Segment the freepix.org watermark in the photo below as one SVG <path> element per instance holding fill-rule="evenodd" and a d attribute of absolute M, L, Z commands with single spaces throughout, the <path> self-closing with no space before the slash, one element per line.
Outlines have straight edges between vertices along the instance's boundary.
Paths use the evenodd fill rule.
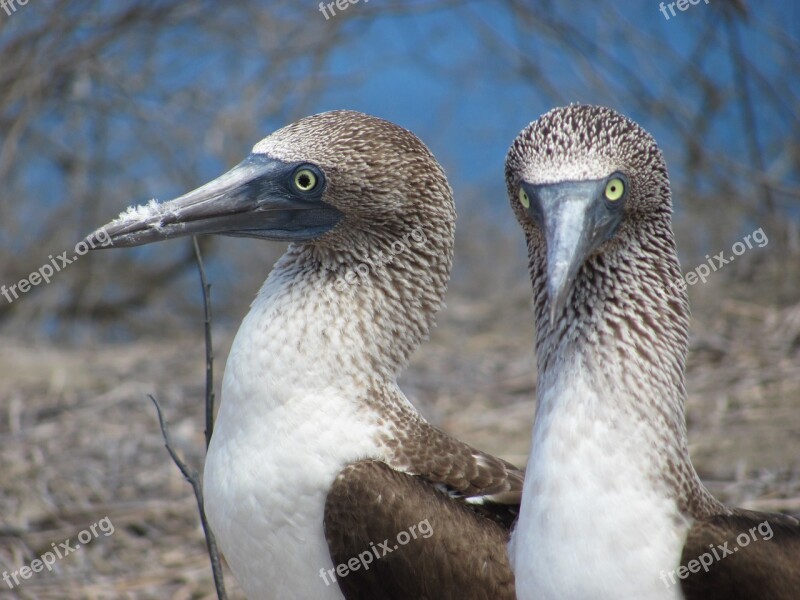
<path fill-rule="evenodd" d="M 334 288 L 338 291 L 344 291 L 348 286 L 358 284 L 359 280 L 368 276 L 371 270 L 376 269 L 393 261 L 396 256 L 408 250 L 412 243 L 418 245 L 424 245 L 427 240 L 422 228 L 416 228 L 409 233 L 406 233 L 403 237 L 397 240 L 392 243 L 387 254 L 380 250 L 373 256 L 364 256 L 362 261 L 354 267 L 348 268 L 344 275 L 338 277 L 334 284 Z"/>
<path fill-rule="evenodd" d="M 106 516 L 77 534 L 77 542 L 72 544 L 71 537 L 58 544 L 51 542 L 52 551 L 47 551 L 29 563 L 10 573 L 5 570 L 2 575 L 2 579 L 10 589 L 21 584 L 21 580 L 29 580 L 35 573 L 39 573 L 46 569 L 51 572 L 56 561 L 64 558 L 91 542 L 102 534 L 107 537 L 115 533 L 115 528 L 109 517 Z"/>
<path fill-rule="evenodd" d="M 53 275 L 77 260 L 91 249 L 97 248 L 96 240 L 100 242 L 100 247 L 106 247 L 113 243 L 105 229 L 99 229 L 88 242 L 84 240 L 75 245 L 73 255 L 69 258 L 67 250 L 56 256 L 48 255 L 49 262 L 44 264 L 25 278 L 12 285 L 0 285 L 0 293 L 9 304 L 20 298 L 20 294 L 24 294 L 42 283 L 49 284 Z"/>
<path fill-rule="evenodd" d="M 29 0 L 0 0 L 0 7 L 5 11 L 8 16 L 12 15 L 17 10 L 18 6 L 24 6 L 28 4 Z"/>
<path fill-rule="evenodd" d="M 768 244 L 768 239 L 762 227 L 745 236 L 742 241 L 738 241 L 732 245 L 731 251 L 734 255 L 725 257 L 725 252 L 720 252 L 714 256 L 706 255 L 707 262 L 699 265 L 682 277 L 672 281 L 670 285 L 677 288 L 682 291 L 688 286 L 694 285 L 699 282 L 705 283 L 711 273 L 734 261 L 735 257 L 744 254 L 748 249 L 752 249 L 755 243 L 756 247 L 762 248 Z"/>
<path fill-rule="evenodd" d="M 769 541 L 775 535 L 769 522 L 765 520 L 754 527 L 737 535 L 736 540 L 736 546 L 729 547 L 729 540 L 720 545 L 709 544 L 710 552 L 706 552 L 691 560 L 685 565 L 680 565 L 677 569 L 667 572 L 661 570 L 660 577 L 666 588 L 676 584 L 675 576 L 682 580 L 686 579 L 690 574 L 699 572 L 701 567 L 706 573 L 715 562 L 720 561 L 746 547 L 751 543 L 760 540 Z M 760 534 L 760 538 L 755 534 Z"/>
<path fill-rule="evenodd" d="M 431 537 L 434 532 L 427 518 L 405 530 L 399 532 L 396 537 L 396 543 L 392 545 L 388 538 L 378 544 L 370 542 L 370 548 L 349 559 L 346 563 L 341 563 L 328 570 L 320 568 L 319 575 L 328 587 L 335 581 L 337 576 L 345 578 L 350 572 L 354 572 L 362 568 L 367 571 L 374 560 L 379 560 L 392 552 L 409 543 L 412 539 L 417 540 L 418 536 L 426 539 Z"/>
<path fill-rule="evenodd" d="M 696 5 L 700 3 L 700 0 L 676 0 L 678 1 L 666 3 L 662 1 L 659 5 L 659 10 L 667 21 L 670 19 L 667 10 L 668 8 L 672 18 L 676 16 L 675 8 L 677 7 L 679 11 L 683 12 L 687 10 L 690 5 Z M 709 4 L 709 0 L 703 0 L 705 4 Z"/>
<path fill-rule="evenodd" d="M 319 2 L 319 11 L 322 13 L 326 20 L 330 20 L 331 16 L 336 16 L 336 10 L 337 8 L 340 12 L 346 10 L 351 5 L 357 4 L 360 0 L 335 0 L 332 2 Z M 366 3 L 370 0 L 363 0 Z"/>

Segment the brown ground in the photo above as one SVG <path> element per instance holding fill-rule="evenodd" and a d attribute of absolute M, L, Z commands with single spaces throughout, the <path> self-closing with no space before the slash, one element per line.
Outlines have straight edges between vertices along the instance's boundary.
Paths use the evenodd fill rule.
<path fill-rule="evenodd" d="M 73 546 L 80 531 L 108 516 L 116 530 L 95 540 L 56 563 L 53 573 L 36 573 L 11 593 L 0 580 L 0 598 L 213 598 L 210 574 L 192 493 L 165 452 L 152 405 L 145 394 L 155 393 L 166 411 L 176 445 L 199 470 L 202 463 L 203 365 L 202 330 L 191 335 L 112 346 L 87 344 L 75 348 L 7 338 L 0 348 L 0 465 L 0 571 L 17 569 L 70 537 Z M 800 304 L 781 309 L 733 297 L 708 285 L 702 292 L 693 292 L 694 332 L 688 377 L 690 396 L 687 411 L 692 455 L 699 472 L 715 494 L 727 502 L 747 507 L 800 513 Z M 402 385 L 427 416 L 450 433 L 521 465 L 525 461 L 533 412 L 534 366 L 527 286 L 521 285 L 478 302 L 453 294 L 431 342 L 416 354 Z M 219 381 L 232 332 L 217 333 L 217 377 Z M 230 575 L 227 580 L 230 598 L 242 597 Z"/>

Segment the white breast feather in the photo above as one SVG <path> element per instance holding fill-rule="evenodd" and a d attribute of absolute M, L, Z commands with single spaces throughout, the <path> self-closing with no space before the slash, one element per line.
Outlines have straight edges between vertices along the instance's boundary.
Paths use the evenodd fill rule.
<path fill-rule="evenodd" d="M 223 381 L 221 405 L 205 465 L 204 488 L 207 515 L 220 547 L 236 578 L 250 598 L 342 598 L 336 583 L 326 585 L 319 571 L 333 568 L 323 530 L 323 515 L 326 492 L 342 466 L 362 458 L 377 457 L 376 426 L 355 399 L 363 382 L 348 379 L 349 375 L 333 358 L 335 347 L 346 362 L 359 346 L 346 340 L 350 326 L 345 316 L 326 309 L 323 290 L 298 290 L 282 297 L 285 304 L 281 306 L 273 300 L 286 281 L 279 276 L 270 277 L 239 330 L 231 350 Z M 297 294 L 320 294 L 320 302 L 306 303 L 303 310 L 297 310 Z"/>
<path fill-rule="evenodd" d="M 677 567 L 687 528 L 675 528 L 681 522 L 675 501 L 655 489 L 648 476 L 652 470 L 644 452 L 633 453 L 622 445 L 639 443 L 648 444 L 650 440 L 620 439 L 621 432 L 636 429 L 608 418 L 601 399 L 605 396 L 594 388 L 579 364 L 560 365 L 558 372 L 569 376 L 549 380 L 544 376 L 534 428 L 520 516 L 509 547 L 516 580 L 517 595 L 520 599 L 597 600 L 677 599 L 682 596 L 678 585 L 664 585 L 660 573 Z M 643 457 L 641 461 L 631 460 L 631 456 Z"/>

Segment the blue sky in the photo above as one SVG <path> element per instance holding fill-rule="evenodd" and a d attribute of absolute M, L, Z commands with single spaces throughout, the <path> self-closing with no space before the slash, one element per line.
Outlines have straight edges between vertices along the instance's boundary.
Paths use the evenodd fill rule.
<path fill-rule="evenodd" d="M 331 90 L 320 98 L 315 109 L 352 108 L 394 120 L 421 135 L 448 169 L 455 186 L 472 184 L 487 185 L 502 179 L 502 162 L 510 142 L 522 127 L 552 106 L 554 101 L 507 71 L 507 63 L 486 50 L 475 38 L 473 24 L 479 22 L 513 44 L 520 38 L 510 13 L 490 1 L 458 9 L 445 9 L 423 15 L 382 17 L 336 52 L 331 65 L 344 77 L 356 77 L 361 83 Z M 710 42 L 719 46 L 701 67 L 712 79 L 734 87 L 731 64 L 725 44 L 720 13 L 702 1 L 666 21 L 657 2 L 629 2 L 610 13 L 593 9 L 594 3 L 586 2 L 586 10 L 560 15 L 587 36 L 610 50 L 623 66 L 654 73 L 650 92 L 656 96 L 682 82 L 683 66 L 678 58 L 689 58 L 703 31 L 711 25 L 718 37 Z M 557 78 L 567 100 L 609 104 L 637 119 L 642 119 L 623 80 L 612 98 L 593 92 L 588 76 L 551 41 L 532 34 L 524 43 L 528 53 Z M 799 9 L 797 3 L 776 1 L 750 6 L 750 18 L 764 25 L 759 29 L 783 28 L 797 37 Z M 740 27 L 743 44 L 749 58 L 769 72 L 773 47 L 769 37 Z M 744 150 L 739 134 L 739 113 L 725 117 L 715 134 L 729 153 L 739 157 Z M 641 121 L 656 136 L 668 155 L 675 151 L 669 124 Z M 615 45 L 620 35 L 634 30 L 644 41 L 644 51 L 631 52 L 628 47 Z M 766 131 L 781 126 L 773 115 L 759 113 L 759 125 Z M 683 106 L 675 106 L 675 112 L 690 111 L 697 98 L 687 95 Z M 350 14 L 365 7 L 360 4 L 348 8 Z M 674 54 L 663 53 L 668 46 Z"/>

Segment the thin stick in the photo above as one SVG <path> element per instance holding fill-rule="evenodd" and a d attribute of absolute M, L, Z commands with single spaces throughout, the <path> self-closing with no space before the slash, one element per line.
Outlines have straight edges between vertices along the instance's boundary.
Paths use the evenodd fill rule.
<path fill-rule="evenodd" d="M 185 478 L 192 486 L 197 503 L 202 527 L 204 532 L 207 548 L 211 563 L 218 600 L 227 600 L 227 596 L 225 591 L 221 564 L 214 536 L 208 524 L 204 510 L 204 503 L 201 485 L 198 472 L 190 469 L 174 450 L 167 425 L 164 419 L 160 405 L 153 395 L 148 395 L 155 406 L 157 413 L 160 427 L 166 448 L 170 456 Z"/>
<path fill-rule="evenodd" d="M 204 326 L 206 361 L 206 391 L 205 414 L 205 434 L 206 448 L 207 450 L 213 433 L 214 421 L 214 408 L 215 398 L 213 388 L 213 352 L 211 328 L 212 316 L 210 299 L 211 287 L 207 280 L 201 253 L 196 236 L 192 236 L 193 245 L 201 283 L 204 308 Z"/>
<path fill-rule="evenodd" d="M 162 434 L 168 453 L 185 478 L 191 485 L 197 502 L 201 523 L 204 533 L 212 570 L 218 600 L 227 600 L 220 558 L 214 535 L 208 524 L 204 509 L 204 502 L 201 483 L 198 472 L 190 469 L 178 456 L 173 447 L 160 405 L 153 395 L 148 395 L 156 408 Z M 211 287 L 207 280 L 203 261 L 197 238 L 192 236 L 193 246 L 201 283 L 204 308 L 204 328 L 206 365 L 205 422 L 205 439 L 207 451 L 213 432 L 214 408 L 215 398 L 213 388 L 213 351 L 211 331 L 212 317 L 210 299 Z"/>

